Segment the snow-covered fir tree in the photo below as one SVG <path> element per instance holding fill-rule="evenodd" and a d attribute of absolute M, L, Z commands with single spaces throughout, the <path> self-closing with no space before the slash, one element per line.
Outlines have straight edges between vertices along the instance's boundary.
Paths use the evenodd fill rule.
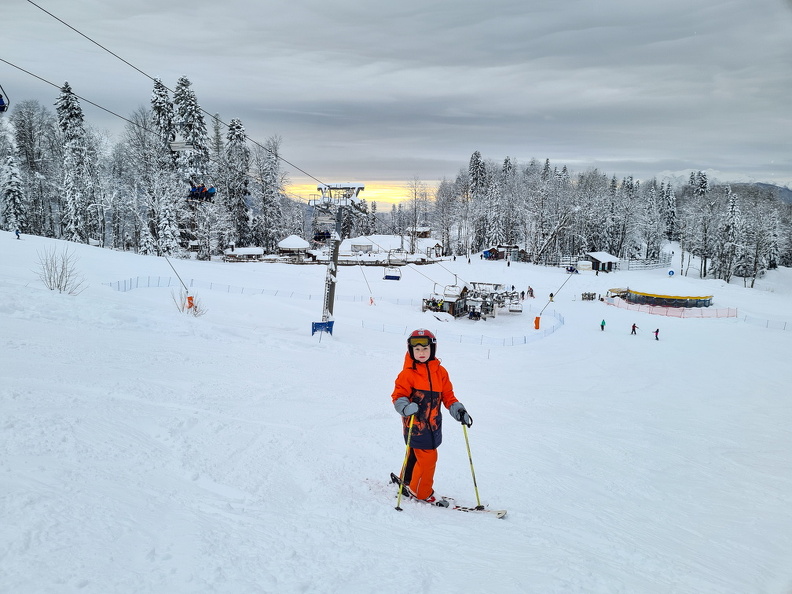
<path fill-rule="evenodd" d="M 377 204 L 376 201 L 372 201 L 370 205 L 368 217 L 368 223 L 367 225 L 369 234 L 378 234 Z"/>
<path fill-rule="evenodd" d="M 87 147 L 83 113 L 81 107 L 68 82 L 66 82 L 56 103 L 58 123 L 63 139 L 63 176 L 61 192 L 64 204 L 63 223 L 63 238 L 69 241 L 86 243 L 85 215 L 86 207 L 84 191 L 85 189 L 84 178 L 86 170 Z"/>
<path fill-rule="evenodd" d="M 677 226 L 677 208 L 676 195 L 670 183 L 666 185 L 661 184 L 661 194 L 663 202 L 663 207 L 665 218 L 665 236 L 667 240 L 672 241 L 678 239 Z"/>
<path fill-rule="evenodd" d="M 270 137 L 262 147 L 257 147 L 254 156 L 254 168 L 256 180 L 254 194 L 255 213 L 253 221 L 253 239 L 254 243 L 264 248 L 267 253 L 272 253 L 276 251 L 278 242 L 285 237 L 284 230 L 284 215 L 281 203 L 285 184 L 285 180 L 280 168 L 279 154 L 281 139 L 277 137 Z"/>
<path fill-rule="evenodd" d="M 246 142 L 246 136 L 244 127 L 240 119 L 232 119 L 229 124 L 223 156 L 223 166 L 221 176 L 223 183 L 221 190 L 222 198 L 230 215 L 233 231 L 232 242 L 240 246 L 250 246 L 253 242 L 252 216 L 249 204 L 250 194 L 249 188 L 250 182 L 251 152 Z"/>
<path fill-rule="evenodd" d="M 193 185 L 204 184 L 209 185 L 208 175 L 209 161 L 209 143 L 206 125 L 203 112 L 191 87 L 191 83 L 186 76 L 180 76 L 174 91 L 175 126 L 178 133 L 183 140 L 191 145 L 191 150 L 179 153 L 178 162 L 179 169 L 184 179 Z"/>
<path fill-rule="evenodd" d="M 174 109 L 174 105 L 170 97 L 169 91 L 159 78 L 155 78 L 151 99 L 151 107 L 153 115 L 153 124 L 164 146 L 176 140 L 176 126 Z"/>
<path fill-rule="evenodd" d="M 19 168 L 14 157 L 9 154 L 0 170 L 0 195 L 2 202 L 0 209 L 0 219 L 3 229 L 9 231 L 19 230 L 24 233 L 28 233 L 27 216 L 27 206 L 23 191 Z"/>
<path fill-rule="evenodd" d="M 654 179 L 645 190 L 643 198 L 644 202 L 642 212 L 637 216 L 636 232 L 641 237 L 645 250 L 643 255 L 647 259 L 654 260 L 659 258 L 662 247 L 666 225 L 663 214 L 663 202 Z"/>
<path fill-rule="evenodd" d="M 744 249 L 743 242 L 743 221 L 736 195 L 731 192 L 731 188 L 727 186 L 726 191 L 727 210 L 720 219 L 718 231 L 715 241 L 712 269 L 715 277 L 730 282 L 741 253 Z"/>

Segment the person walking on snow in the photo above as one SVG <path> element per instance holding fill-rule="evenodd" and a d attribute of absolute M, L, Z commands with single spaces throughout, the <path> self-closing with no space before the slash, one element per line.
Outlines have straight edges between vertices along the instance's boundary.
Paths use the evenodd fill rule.
<path fill-rule="evenodd" d="M 655 339 L 658 340 L 659 340 L 659 329 L 657 329 L 654 331 Z"/>
<path fill-rule="evenodd" d="M 15 230 L 16 237 L 19 241 L 20 239 L 20 230 L 18 229 Z"/>
<path fill-rule="evenodd" d="M 606 323 L 604 319 L 601 322 L 600 327 L 601 325 L 601 329 L 603 332 L 606 324 Z"/>
<path fill-rule="evenodd" d="M 433 482 L 437 459 L 437 449 L 442 443 L 442 424 L 441 405 L 445 406 L 455 420 L 470 426 L 472 421 L 465 408 L 457 399 L 447 371 L 436 357 L 436 338 L 430 330 L 419 329 L 412 332 L 407 340 L 407 349 L 402 370 L 395 381 L 395 387 L 391 397 L 395 409 L 402 417 L 403 435 L 408 448 L 407 460 L 401 479 L 405 489 L 409 489 L 408 493 L 431 504 L 437 502 L 433 488 Z"/>
<path fill-rule="evenodd" d="M 634 323 L 633 322 L 631 333 L 631 335 L 636 335 L 636 329 L 638 329 L 637 325 Z"/>

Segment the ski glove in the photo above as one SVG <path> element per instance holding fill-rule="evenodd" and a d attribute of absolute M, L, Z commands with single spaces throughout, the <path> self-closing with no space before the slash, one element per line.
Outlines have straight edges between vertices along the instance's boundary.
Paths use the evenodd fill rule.
<path fill-rule="evenodd" d="M 459 402 L 455 402 L 450 406 L 449 410 L 452 417 L 456 420 L 469 427 L 472 425 L 472 419 L 466 410 L 463 404 Z"/>
<path fill-rule="evenodd" d="M 418 405 L 414 402 L 410 402 L 407 397 L 399 397 L 394 402 L 394 407 L 398 413 L 405 417 L 409 417 L 417 413 L 419 409 Z"/>

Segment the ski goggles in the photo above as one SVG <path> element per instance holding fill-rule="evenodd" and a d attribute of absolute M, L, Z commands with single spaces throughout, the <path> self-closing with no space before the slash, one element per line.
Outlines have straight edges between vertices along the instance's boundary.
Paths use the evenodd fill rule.
<path fill-rule="evenodd" d="M 418 346 L 429 346 L 431 343 L 431 339 L 427 337 L 412 337 L 408 339 L 408 343 L 411 347 Z"/>

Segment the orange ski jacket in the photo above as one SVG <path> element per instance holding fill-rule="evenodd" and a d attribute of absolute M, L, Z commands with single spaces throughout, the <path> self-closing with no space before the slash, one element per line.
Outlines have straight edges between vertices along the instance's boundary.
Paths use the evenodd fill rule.
<path fill-rule="evenodd" d="M 405 357 L 404 366 L 395 381 L 395 387 L 392 397 L 392 402 L 404 396 L 418 405 L 419 409 L 415 416 L 409 447 L 417 449 L 435 449 L 442 443 L 442 425 L 441 404 L 448 408 L 457 401 L 447 371 L 436 358 L 423 363 L 415 362 L 408 352 Z M 402 418 L 405 443 L 407 439 L 410 418 Z"/>

